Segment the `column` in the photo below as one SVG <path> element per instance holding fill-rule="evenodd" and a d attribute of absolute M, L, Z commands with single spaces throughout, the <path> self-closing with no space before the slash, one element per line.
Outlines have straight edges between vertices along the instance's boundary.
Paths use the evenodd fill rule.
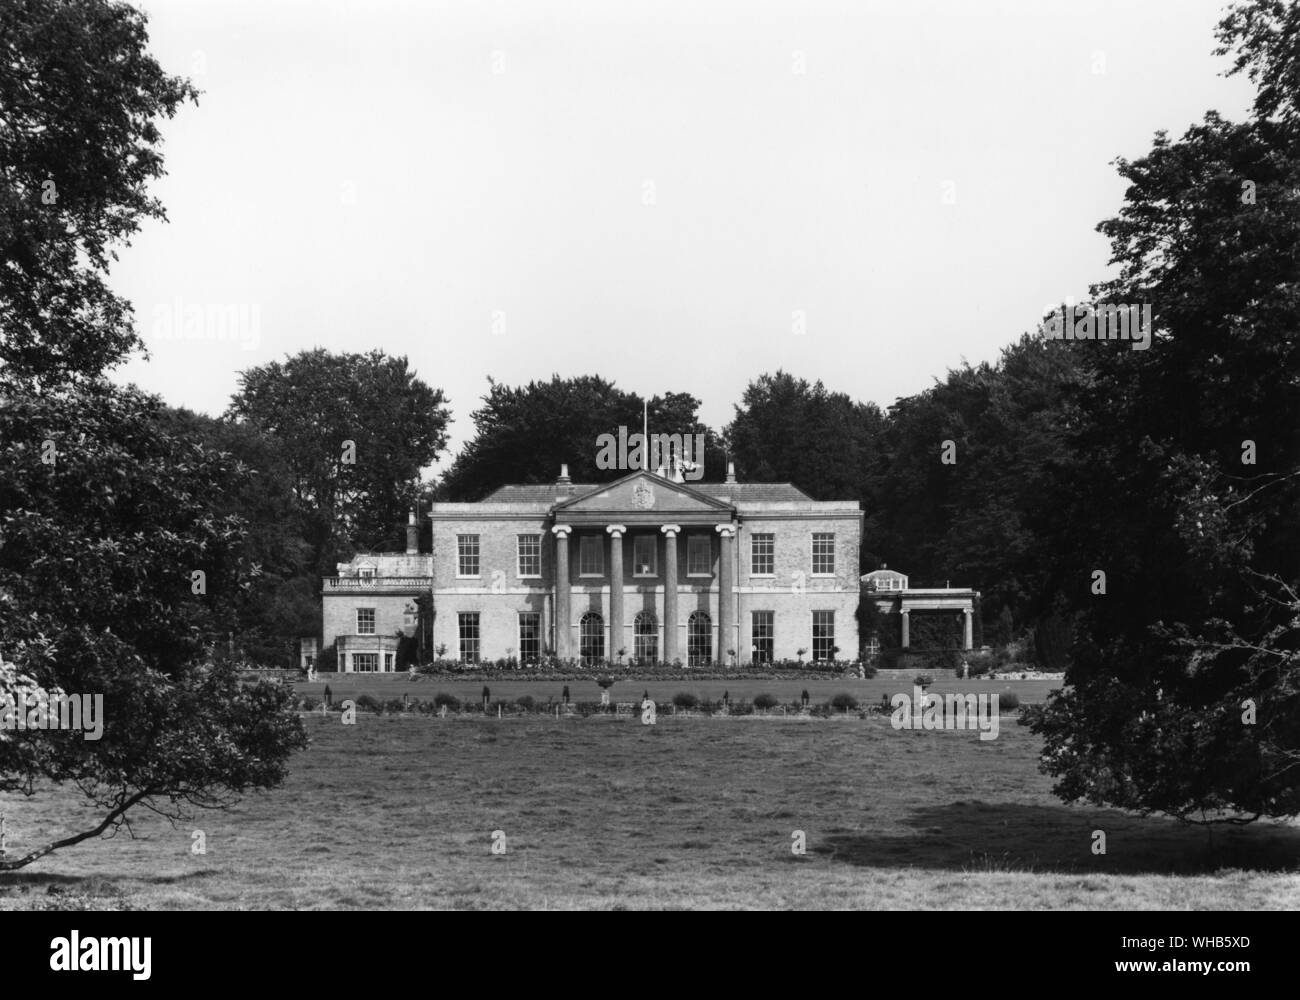
<path fill-rule="evenodd" d="M 607 533 L 611 536 L 609 624 L 609 639 L 610 645 L 607 654 L 610 659 L 616 659 L 619 648 L 625 648 L 623 632 L 624 612 L 623 536 L 626 529 L 624 525 L 616 524 L 606 526 Z"/>
<path fill-rule="evenodd" d="M 556 538 L 555 583 L 555 645 L 556 655 L 563 660 L 572 657 L 570 623 L 571 623 L 570 600 L 569 537 L 572 528 L 568 525 L 556 525 L 551 529 Z"/>
<path fill-rule="evenodd" d="M 973 649 L 973 609 L 968 608 L 964 610 L 964 649 L 969 651 Z"/>
<path fill-rule="evenodd" d="M 676 524 L 661 525 L 661 530 L 666 537 L 665 549 L 664 598 L 663 624 L 664 628 L 664 643 L 661 655 L 665 662 L 671 663 L 678 657 L 678 534 L 681 528 Z"/>
<path fill-rule="evenodd" d="M 900 611 L 901 617 L 901 645 L 904 649 L 908 648 L 910 644 L 909 625 L 909 611 L 905 609 Z"/>
<path fill-rule="evenodd" d="M 734 544 L 736 524 L 719 524 L 715 529 L 721 536 L 719 584 L 720 589 L 719 608 L 719 648 L 716 653 L 718 662 L 730 665 L 732 660 L 727 651 L 735 648 L 739 657 L 738 641 L 736 630 L 736 600 L 734 580 L 734 565 L 735 561 Z"/>

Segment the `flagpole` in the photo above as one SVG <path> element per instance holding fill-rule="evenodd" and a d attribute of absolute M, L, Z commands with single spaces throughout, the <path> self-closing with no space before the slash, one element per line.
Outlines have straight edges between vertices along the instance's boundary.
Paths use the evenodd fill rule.
<path fill-rule="evenodd" d="M 648 471 L 650 444 L 648 436 L 648 400 L 643 400 L 643 471 Z"/>

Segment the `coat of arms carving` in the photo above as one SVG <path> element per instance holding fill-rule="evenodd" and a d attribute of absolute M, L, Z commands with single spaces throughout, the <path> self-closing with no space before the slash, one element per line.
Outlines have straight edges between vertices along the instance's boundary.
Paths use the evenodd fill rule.
<path fill-rule="evenodd" d="M 637 509 L 644 510 L 649 509 L 653 507 L 656 499 L 653 489 L 645 483 L 639 483 L 634 486 L 632 493 L 632 506 Z"/>

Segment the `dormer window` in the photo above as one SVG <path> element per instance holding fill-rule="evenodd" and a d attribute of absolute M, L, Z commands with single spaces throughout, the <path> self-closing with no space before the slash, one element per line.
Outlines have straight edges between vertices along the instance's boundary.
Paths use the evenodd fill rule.
<path fill-rule="evenodd" d="M 363 579 L 372 579 L 375 575 L 375 568 L 372 566 L 363 566 L 359 568 L 358 573 L 359 577 Z"/>

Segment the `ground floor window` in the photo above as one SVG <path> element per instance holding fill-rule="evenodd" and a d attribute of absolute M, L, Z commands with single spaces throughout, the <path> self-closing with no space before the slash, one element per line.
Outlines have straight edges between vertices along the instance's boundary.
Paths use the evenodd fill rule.
<path fill-rule="evenodd" d="M 693 612 L 688 619 L 688 634 L 687 638 L 688 666 L 708 665 L 712 660 L 712 628 L 710 616 L 704 612 Z"/>
<path fill-rule="evenodd" d="M 393 672 L 394 668 L 394 653 L 384 653 L 384 672 Z"/>
<path fill-rule="evenodd" d="M 520 612 L 519 617 L 519 657 L 521 663 L 535 663 L 540 657 L 540 636 L 541 630 L 540 613 L 534 612 Z"/>
<path fill-rule="evenodd" d="M 374 653 L 355 653 L 353 656 L 353 668 L 355 672 L 376 672 L 378 667 L 378 654 Z"/>
<path fill-rule="evenodd" d="M 658 646 L 657 621 L 654 614 L 647 612 L 641 612 L 636 615 L 634 621 L 634 657 L 641 661 L 655 662 L 659 659 Z"/>
<path fill-rule="evenodd" d="M 835 644 L 834 611 L 813 611 L 812 657 L 814 661 L 830 661 L 834 659 Z"/>
<path fill-rule="evenodd" d="M 462 662 L 478 662 L 480 658 L 480 616 L 478 612 L 467 613 L 461 612 L 458 617 L 459 657 Z"/>
<path fill-rule="evenodd" d="M 583 615 L 580 620 L 580 655 L 584 662 L 593 663 L 604 658 L 604 635 L 603 618 L 599 613 L 590 612 Z"/>
<path fill-rule="evenodd" d="M 774 611 L 753 611 L 752 616 L 752 655 L 754 663 L 772 663 L 774 650 Z"/>

